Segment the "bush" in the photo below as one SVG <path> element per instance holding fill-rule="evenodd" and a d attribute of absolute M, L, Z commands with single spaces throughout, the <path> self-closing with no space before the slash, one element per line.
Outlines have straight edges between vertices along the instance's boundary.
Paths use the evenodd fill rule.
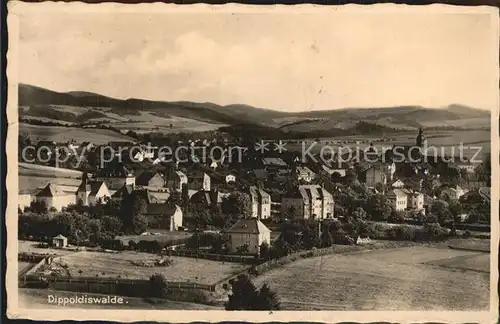
<path fill-rule="evenodd" d="M 467 238 L 471 237 L 471 232 L 468 230 L 467 230 L 461 235 L 465 238 Z"/>
<path fill-rule="evenodd" d="M 414 227 L 413 226 L 405 225 L 398 225 L 400 226 L 396 226 L 392 227 L 388 232 L 390 240 L 391 239 L 402 241 L 414 241 L 416 238 L 416 231 Z"/>

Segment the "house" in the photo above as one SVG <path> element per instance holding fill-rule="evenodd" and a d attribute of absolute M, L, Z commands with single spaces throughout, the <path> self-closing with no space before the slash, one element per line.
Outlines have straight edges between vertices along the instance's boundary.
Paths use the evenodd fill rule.
<path fill-rule="evenodd" d="M 121 188 L 116 191 L 111 196 L 111 200 L 117 202 L 121 202 L 123 198 L 130 196 L 134 189 L 134 186 L 132 185 L 123 185 Z"/>
<path fill-rule="evenodd" d="M 270 244 L 271 242 L 271 231 L 259 220 L 255 218 L 249 219 L 240 219 L 230 228 L 226 232 L 229 237 L 229 242 L 228 247 L 230 253 L 237 253 L 242 246 L 246 246 L 249 254 L 258 254 L 260 251 L 260 247 L 264 242 Z"/>
<path fill-rule="evenodd" d="M 417 211 L 417 212 L 424 211 L 424 195 L 420 192 L 415 190 L 409 189 L 402 189 L 402 190 L 407 196 L 407 209 Z"/>
<path fill-rule="evenodd" d="M 215 190 L 205 191 L 207 190 L 201 190 L 191 195 L 189 200 L 191 204 L 201 205 L 208 209 L 215 206 L 220 206 L 223 198 L 228 196 L 230 193 L 223 193 L 219 191 Z"/>
<path fill-rule="evenodd" d="M 389 185 L 393 188 L 402 188 L 406 185 L 405 184 L 402 180 L 398 179 L 394 181 Z"/>
<path fill-rule="evenodd" d="M 30 207 L 31 203 L 34 201 L 35 197 L 36 196 L 32 194 L 31 190 L 20 190 L 17 198 L 18 204 L 18 208 L 23 212 L 26 207 Z"/>
<path fill-rule="evenodd" d="M 182 191 L 182 189 L 184 185 L 188 185 L 188 179 L 186 175 L 181 171 L 176 170 L 171 172 L 167 178 L 167 182 L 166 186 L 170 189 L 176 191 Z"/>
<path fill-rule="evenodd" d="M 385 185 L 390 181 L 392 181 L 396 168 L 395 163 L 388 163 L 390 164 L 382 163 L 375 163 L 368 168 L 366 172 L 366 178 L 365 182 L 368 187 L 374 187 L 378 183 Z"/>
<path fill-rule="evenodd" d="M 67 192 L 63 190 L 55 185 L 50 183 L 45 187 L 37 194 L 35 199 L 39 203 L 43 203 L 47 209 L 55 208 L 57 211 L 61 211 L 63 207 L 67 207 L 68 205 L 76 203 L 76 196 L 74 192 Z"/>
<path fill-rule="evenodd" d="M 249 191 L 252 208 L 252 217 L 256 218 L 260 220 L 263 219 L 267 219 L 271 217 L 271 197 L 268 193 L 263 190 L 258 188 L 255 186 L 250 186 Z"/>
<path fill-rule="evenodd" d="M 209 191 L 211 186 L 211 181 L 210 177 L 207 173 L 198 171 L 197 171 L 190 175 L 188 183 L 188 188 L 192 190 L 202 190 Z"/>
<path fill-rule="evenodd" d="M 312 170 L 307 167 L 297 167 L 293 170 L 295 171 L 295 175 L 297 180 L 306 182 L 308 183 L 312 181 L 316 176 L 316 175 Z"/>
<path fill-rule="evenodd" d="M 156 172 L 148 171 L 143 171 L 137 178 L 136 176 L 135 184 L 136 186 L 140 186 L 147 187 L 153 189 L 159 189 L 164 187 L 165 185 L 165 180 L 162 175 Z"/>
<path fill-rule="evenodd" d="M 104 181 L 94 181 L 90 182 L 85 178 L 83 178 L 81 183 L 76 192 L 76 203 L 84 206 L 95 205 L 99 203 L 105 203 L 105 198 L 111 196 L 111 195 Z"/>
<path fill-rule="evenodd" d="M 162 229 L 166 229 L 170 231 L 176 231 L 182 226 L 183 222 L 183 214 L 181 209 L 179 206 L 167 203 L 150 203 L 147 207 L 147 211 L 146 216 L 148 220 L 148 227 L 151 228 Z"/>
<path fill-rule="evenodd" d="M 96 175 L 96 181 L 105 181 L 107 186 L 109 190 L 116 190 L 120 189 L 124 185 L 135 185 L 135 177 L 132 171 L 120 163 L 113 162 L 109 164 L 104 168 L 99 170 Z"/>
<path fill-rule="evenodd" d="M 464 189 L 457 185 L 452 187 L 447 187 L 441 188 L 441 192 L 440 197 L 444 199 L 445 198 L 456 200 L 458 200 L 468 191 Z"/>
<path fill-rule="evenodd" d="M 60 234 L 52 238 L 52 245 L 55 247 L 59 248 L 63 248 L 67 246 L 68 244 L 68 239 L 64 236 Z"/>
<path fill-rule="evenodd" d="M 291 192 L 285 194 L 282 199 L 281 208 L 282 216 L 287 217 L 291 217 L 294 219 L 318 219 L 333 218 L 334 210 L 334 203 L 333 196 L 321 186 L 317 185 L 301 185 Z"/>
<path fill-rule="evenodd" d="M 403 211 L 407 209 L 407 204 L 408 202 L 407 195 L 404 190 L 400 189 L 393 189 L 389 191 L 388 191 L 386 195 L 389 200 L 390 200 L 393 207 L 395 211 Z"/>

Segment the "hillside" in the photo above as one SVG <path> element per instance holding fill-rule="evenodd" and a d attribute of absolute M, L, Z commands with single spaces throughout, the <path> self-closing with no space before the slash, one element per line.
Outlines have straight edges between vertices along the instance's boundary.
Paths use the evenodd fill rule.
<path fill-rule="evenodd" d="M 241 124 L 266 126 L 276 128 L 285 133 L 315 133 L 327 131 L 332 134 L 346 130 L 356 129 L 359 122 L 367 122 L 383 127 L 384 131 L 395 130 L 413 130 L 420 127 L 429 128 L 447 127 L 464 129 L 489 128 L 490 122 L 490 112 L 456 104 L 440 109 L 434 109 L 416 106 L 381 107 L 377 108 L 348 108 L 342 109 L 288 113 L 254 107 L 242 104 L 235 104 L 223 106 L 212 103 L 201 103 L 182 101 L 173 102 L 155 101 L 131 98 L 123 100 L 83 91 L 74 91 L 62 93 L 24 84 L 19 84 L 20 119 L 40 120 L 47 119 L 77 126 L 97 124 L 108 124 L 122 131 L 146 132 L 151 131 L 167 133 L 215 130 L 221 127 Z M 362 127 L 368 131 L 378 128 Z"/>

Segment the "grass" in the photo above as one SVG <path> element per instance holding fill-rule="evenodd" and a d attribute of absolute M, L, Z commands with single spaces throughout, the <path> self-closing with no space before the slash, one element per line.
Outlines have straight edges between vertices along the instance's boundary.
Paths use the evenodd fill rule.
<path fill-rule="evenodd" d="M 44 248 L 40 248 L 36 246 L 39 242 L 31 241 L 18 240 L 18 253 L 24 252 L 28 253 L 47 254 L 65 255 L 68 254 L 75 253 L 75 252 L 67 250 L 60 249 Z"/>
<path fill-rule="evenodd" d="M 241 264 L 200 259 L 179 257 L 172 256 L 173 264 L 167 267 L 155 267 L 149 268 L 132 265 L 132 261 L 137 260 L 149 260 L 159 258 L 159 256 L 145 253 L 127 251 L 115 254 L 111 254 L 85 251 L 63 256 L 60 261 L 61 264 L 67 264 L 69 272 L 72 277 L 84 276 L 87 277 L 110 277 L 114 278 L 119 277 L 129 279 L 149 279 L 150 276 L 156 273 L 163 273 L 168 281 L 179 282 L 195 282 L 205 284 L 212 284 L 246 268 L 248 266 Z M 81 275 L 78 270 L 82 271 Z"/>
<path fill-rule="evenodd" d="M 380 250 L 348 255 L 337 254 L 301 260 L 271 271 L 255 279 L 255 283 L 259 286 L 266 282 L 276 291 L 282 302 L 284 309 L 315 310 L 486 310 L 489 306 L 489 276 L 485 261 L 490 256 L 480 252 L 472 252 L 425 246 L 416 246 L 393 249 Z M 460 262 L 460 258 L 473 262 L 477 257 L 483 272 L 454 268 Z"/>
<path fill-rule="evenodd" d="M 24 271 L 26 269 L 34 265 L 34 263 L 29 262 L 19 261 L 18 264 L 18 272 L 20 273 Z"/>
<path fill-rule="evenodd" d="M 159 309 L 182 310 L 216 310 L 221 308 L 206 305 L 190 303 L 165 300 L 125 297 L 121 297 L 125 300 L 123 304 L 91 305 L 93 304 L 68 305 L 64 307 L 69 308 L 86 308 L 131 309 Z M 51 295 L 64 298 L 70 298 L 80 296 L 99 298 L 105 297 L 107 295 L 88 293 L 78 293 L 65 291 L 40 289 L 28 289 L 22 288 L 18 290 L 19 294 L 19 306 L 29 308 L 56 308 L 60 309 L 65 306 L 60 306 L 48 303 L 48 296 Z"/>
<path fill-rule="evenodd" d="M 89 141 L 97 145 L 109 143 L 111 141 L 133 141 L 135 140 L 125 135 L 119 134 L 119 133 L 104 129 L 86 129 L 69 127 L 53 126 L 32 125 L 24 123 L 20 123 L 20 133 L 28 133 L 32 141 L 36 143 L 40 140 L 50 140 L 58 142 L 66 142 L 71 140 L 75 140 L 78 143 Z"/>
<path fill-rule="evenodd" d="M 160 233 L 160 235 L 126 235 L 117 237 L 117 239 L 120 239 L 123 243 L 127 245 L 130 240 L 137 242 L 144 240 L 145 241 L 153 241 L 166 242 L 178 239 L 182 239 L 190 237 L 193 233 L 184 232 L 180 232 L 164 231 L 160 229 L 148 229 L 147 232 Z"/>

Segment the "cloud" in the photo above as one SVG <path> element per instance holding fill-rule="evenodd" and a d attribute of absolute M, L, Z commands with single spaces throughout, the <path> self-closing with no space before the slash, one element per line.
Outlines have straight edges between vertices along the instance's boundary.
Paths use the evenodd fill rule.
<path fill-rule="evenodd" d="M 380 15 L 340 16 L 336 21 L 327 16 L 301 15 L 241 15 L 235 18 L 223 14 L 194 17 L 171 17 L 167 20 L 162 16 L 115 16 L 112 20 L 97 15 L 27 19 L 22 20 L 21 63 L 21 79 L 25 82 L 61 91 L 86 90 L 122 98 L 133 97 L 161 100 L 209 101 L 221 104 L 241 103 L 268 108 L 286 110 L 327 109 L 346 107 L 365 107 L 416 104 L 437 107 L 456 102 L 490 109 L 497 101 L 492 91 L 498 84 L 491 70 L 494 59 L 483 59 L 493 48 L 488 25 L 480 17 L 460 16 L 410 16 Z"/>

